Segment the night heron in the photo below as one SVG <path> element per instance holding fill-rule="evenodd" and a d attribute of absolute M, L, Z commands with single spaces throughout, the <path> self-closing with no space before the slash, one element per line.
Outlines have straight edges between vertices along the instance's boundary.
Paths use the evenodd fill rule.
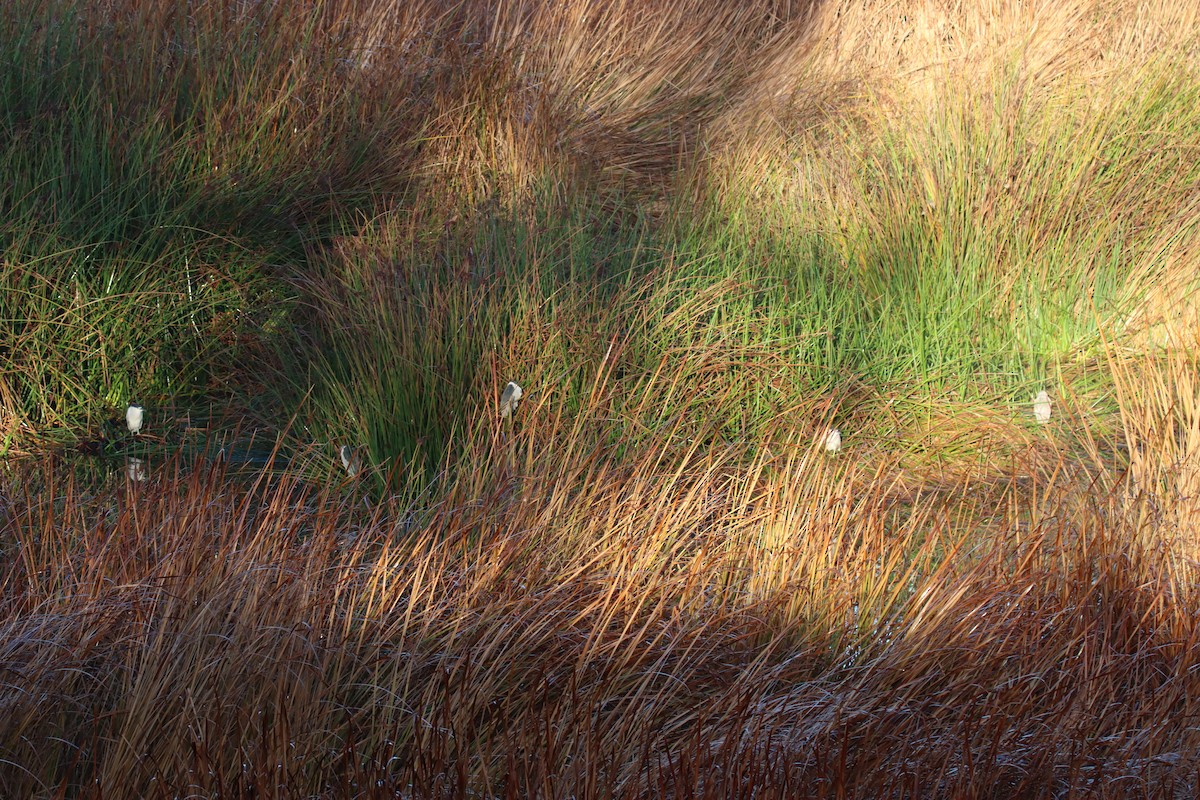
<path fill-rule="evenodd" d="M 143 460 L 136 458 L 130 456 L 127 460 L 127 475 L 129 480 L 135 482 L 141 482 L 147 480 L 147 474 Z"/>
<path fill-rule="evenodd" d="M 131 433 L 136 434 L 139 432 L 143 424 L 144 416 L 144 409 L 141 405 L 130 404 L 127 408 L 125 417 L 128 429 Z"/>
<path fill-rule="evenodd" d="M 1036 419 L 1039 424 L 1045 424 L 1049 422 L 1051 417 L 1051 400 L 1048 394 L 1045 390 L 1041 390 L 1033 399 L 1033 413 Z"/>
<path fill-rule="evenodd" d="M 510 418 L 515 411 L 519 402 L 523 396 L 523 390 L 517 383 L 509 381 L 502 394 L 500 402 L 500 411 L 502 420 Z"/>
<path fill-rule="evenodd" d="M 361 456 L 357 453 L 348 445 L 342 445 L 339 452 L 342 464 L 348 474 L 351 478 L 355 477 L 361 469 L 362 463 Z"/>

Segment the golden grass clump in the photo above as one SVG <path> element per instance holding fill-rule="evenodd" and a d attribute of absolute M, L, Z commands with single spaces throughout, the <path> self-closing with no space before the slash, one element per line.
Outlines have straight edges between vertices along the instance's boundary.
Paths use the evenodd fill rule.
<path fill-rule="evenodd" d="M 1193 792 L 1196 639 L 1193 587 L 1151 535 L 1156 523 L 1122 512 L 1120 486 L 1104 486 L 1098 470 L 981 484 L 971 480 L 898 495 L 899 467 L 882 461 L 873 471 L 829 460 L 810 442 L 750 452 L 659 440 L 619 459 L 570 432 L 571 418 L 551 416 L 559 448 L 528 452 L 516 479 L 490 451 L 507 446 L 481 429 L 469 457 L 476 466 L 426 508 L 362 507 L 287 477 L 239 486 L 219 468 L 162 467 L 151 481 L 85 494 L 59 468 L 22 468 L 6 477 L 3 582 L 5 614 L 2 748 L 7 795 L 170 796 L 174 793 L 459 796 L 821 796 L 826 789 L 853 796 L 1022 796 L 1085 789 L 1101 797 Z"/>

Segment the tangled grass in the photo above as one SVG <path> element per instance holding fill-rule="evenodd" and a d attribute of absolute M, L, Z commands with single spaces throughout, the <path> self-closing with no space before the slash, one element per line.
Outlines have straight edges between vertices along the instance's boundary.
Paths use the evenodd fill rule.
<path fill-rule="evenodd" d="M 1197 785 L 1197 532 L 1200 486 L 1197 277 L 1197 13 L 1184 3 L 1089 0 L 1050 3 L 704 2 L 477 0 L 258 2 L 18 2 L 0 14 L 0 598 L 0 795 L 7 797 L 995 797 L 1193 797 Z M 501 391 L 512 380 L 524 390 L 518 410 L 502 418 Z M 118 419 L 130 401 L 147 407 L 136 437 Z M 1038 425 L 1028 398 L 1048 390 L 1051 420 Z M 123 459 L 138 458 L 149 478 L 131 481 Z"/>

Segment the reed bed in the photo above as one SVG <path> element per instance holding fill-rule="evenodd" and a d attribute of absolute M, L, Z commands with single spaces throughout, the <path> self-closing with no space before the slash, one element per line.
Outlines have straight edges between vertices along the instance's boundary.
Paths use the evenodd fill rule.
<path fill-rule="evenodd" d="M 873 467 L 839 461 L 814 444 L 780 441 L 773 450 L 709 449 L 660 438 L 619 459 L 563 430 L 558 447 L 534 447 L 514 473 L 488 419 L 469 445 L 477 467 L 426 508 L 364 507 L 362 496 L 278 474 L 247 485 L 216 465 L 163 464 L 152 479 L 85 493 L 66 468 L 28 466 L 5 477 L 3 790 L 10 796 L 512 796 L 579 797 L 712 796 L 1186 796 L 1196 791 L 1194 568 L 1184 568 L 1158 512 L 1163 496 L 1112 484 L 1101 465 L 1048 463 L 1028 480 L 959 479 L 905 491 L 903 468 L 883 456 Z"/>
<path fill-rule="evenodd" d="M 773 455 L 655 440 L 619 461 L 566 435 L 559 449 L 541 448 L 513 475 L 489 429 L 474 439 L 474 460 L 498 474 L 465 476 L 429 508 L 362 507 L 360 498 L 279 475 L 250 485 L 229 480 L 222 465 L 166 465 L 153 478 L 86 494 L 61 467 L 9 474 L 5 485 L 4 786 L 11 796 L 815 796 L 1186 796 L 1196 790 L 1194 569 L 1182 569 L 1152 510 L 1163 498 L 1106 484 L 1103 470 L 1038 472 L 1030 481 L 959 481 L 900 492 L 901 468 L 884 458 L 872 467 L 837 462 L 814 445 L 780 442 Z"/>

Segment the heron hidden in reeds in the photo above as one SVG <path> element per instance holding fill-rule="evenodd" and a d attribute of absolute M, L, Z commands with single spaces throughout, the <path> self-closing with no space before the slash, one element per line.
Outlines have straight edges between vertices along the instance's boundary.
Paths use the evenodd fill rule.
<path fill-rule="evenodd" d="M 356 477 L 361 470 L 362 464 L 361 455 L 353 450 L 349 445 L 342 445 L 339 450 L 341 461 L 344 468 L 351 478 Z"/>
<path fill-rule="evenodd" d="M 141 482 L 147 480 L 147 474 L 144 463 L 141 459 L 133 457 L 129 457 L 126 464 L 128 480 L 135 482 Z"/>
<path fill-rule="evenodd" d="M 136 404 L 130 404 L 127 408 L 125 417 L 128 430 L 133 434 L 138 434 L 143 425 L 144 417 L 144 408 Z"/>
<path fill-rule="evenodd" d="M 1039 424 L 1045 424 L 1049 422 L 1051 418 L 1052 408 L 1052 402 L 1047 392 L 1043 388 L 1033 399 L 1033 413 L 1035 418 Z"/>
<path fill-rule="evenodd" d="M 519 402 L 523 396 L 523 390 L 517 383 L 510 381 L 506 386 L 502 394 L 500 401 L 500 413 L 502 419 L 509 419 L 515 411 Z"/>

